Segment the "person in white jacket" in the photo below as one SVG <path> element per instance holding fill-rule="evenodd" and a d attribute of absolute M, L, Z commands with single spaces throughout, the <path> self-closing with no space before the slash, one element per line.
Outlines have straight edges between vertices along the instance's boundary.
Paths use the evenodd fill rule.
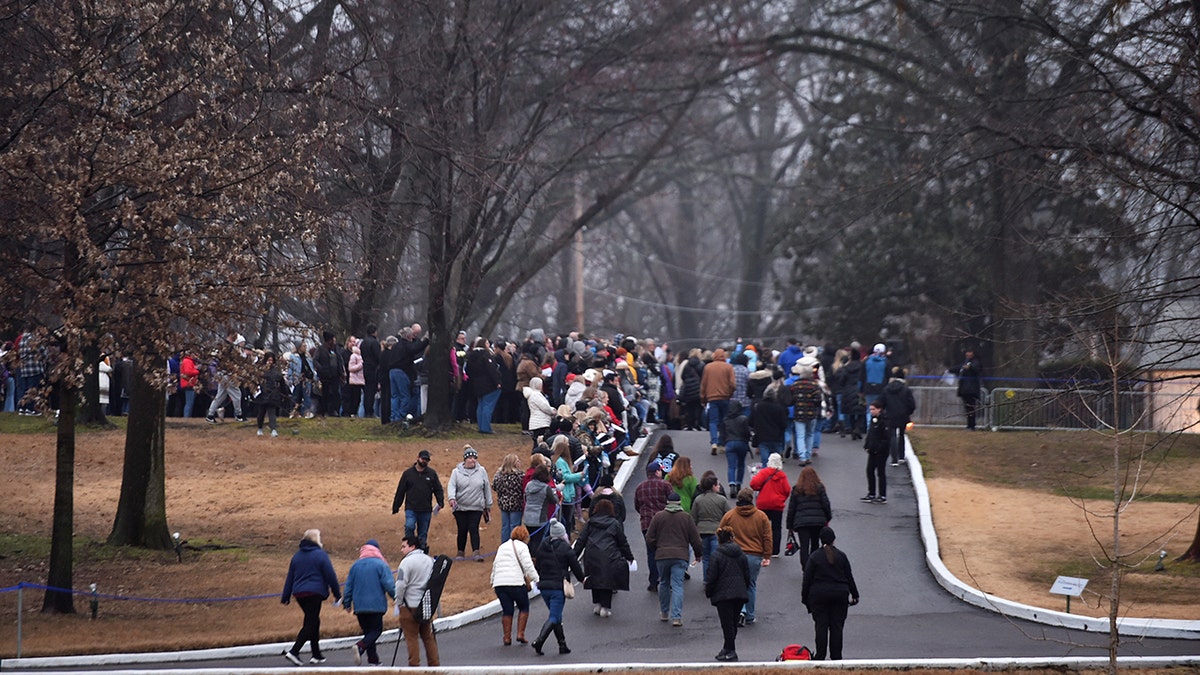
<path fill-rule="evenodd" d="M 537 447 L 539 440 L 548 435 L 551 420 L 555 414 L 555 410 L 550 404 L 543 392 L 543 380 L 539 377 L 532 377 L 528 385 L 522 390 L 527 401 L 529 410 L 529 421 L 528 428 L 533 440 L 533 448 Z"/>
<path fill-rule="evenodd" d="M 463 455 L 463 461 L 458 464 L 450 475 L 447 486 L 447 495 L 448 503 L 453 512 L 457 528 L 457 555 L 460 559 L 464 557 L 466 543 L 469 535 L 475 561 L 483 562 L 483 557 L 480 551 L 480 519 L 490 523 L 490 513 L 493 502 L 488 473 L 479 463 L 477 451 L 469 445 L 465 445 Z"/>
<path fill-rule="evenodd" d="M 528 548 L 529 532 L 525 526 L 519 525 L 513 529 L 509 539 L 498 548 L 491 573 L 491 584 L 501 604 L 502 611 L 503 645 L 512 645 L 513 614 L 517 616 L 516 640 L 523 644 L 527 643 L 525 632 L 529 615 L 529 593 L 531 586 L 540 580 Z"/>

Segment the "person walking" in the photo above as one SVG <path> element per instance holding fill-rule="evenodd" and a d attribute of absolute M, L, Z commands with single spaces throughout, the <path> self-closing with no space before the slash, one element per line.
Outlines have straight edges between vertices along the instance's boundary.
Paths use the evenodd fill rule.
<path fill-rule="evenodd" d="M 538 555 L 543 539 L 547 536 L 550 522 L 556 511 L 561 500 L 560 495 L 551 478 L 551 469 L 548 463 L 538 463 L 532 470 L 532 475 L 524 487 L 525 504 L 521 523 L 530 531 L 530 549 L 534 556 Z"/>
<path fill-rule="evenodd" d="M 765 469 L 770 453 L 778 453 L 786 458 L 785 450 L 787 433 L 790 426 L 787 407 L 781 400 L 790 398 L 790 391 L 783 386 L 782 370 L 772 374 L 772 381 L 767 387 L 762 398 L 755 400 L 750 417 L 750 423 L 753 439 L 759 450 L 759 467 Z M 739 490 L 742 485 L 740 474 L 737 483 Z M 736 493 L 736 489 L 731 488 L 731 492 Z"/>
<path fill-rule="evenodd" d="M 292 557 L 281 596 L 281 603 L 288 606 L 293 596 L 304 613 L 303 623 L 292 647 L 282 654 L 293 665 L 303 665 L 298 653 L 306 641 L 311 645 L 310 664 L 320 664 L 326 661 L 319 644 L 321 605 L 331 593 L 339 602 L 342 596 L 338 579 L 328 555 L 322 547 L 320 529 L 308 529 L 299 543 L 299 549 Z"/>
<path fill-rule="evenodd" d="M 433 515 L 444 506 L 444 498 L 443 489 L 436 472 L 429 466 L 431 455 L 428 450 L 420 450 L 417 461 L 403 473 L 399 481 L 392 505 L 392 513 L 397 515 L 402 505 L 405 509 L 405 536 L 417 536 L 424 551 L 428 549 L 427 539 L 430 522 Z M 435 498 L 437 503 L 435 510 L 434 505 Z"/>
<path fill-rule="evenodd" d="M 736 505 L 721 520 L 720 527 L 728 527 L 733 530 L 735 542 L 747 556 L 750 573 L 750 584 L 748 590 L 748 596 L 739 620 L 743 625 L 752 625 L 756 620 L 755 612 L 757 579 L 760 569 L 770 565 L 772 527 L 768 517 L 754 505 L 755 495 L 753 488 L 745 487 L 738 491 Z"/>
<path fill-rule="evenodd" d="M 704 367 L 701 378 L 700 391 L 701 400 L 706 409 L 707 423 L 711 445 L 711 454 L 715 455 L 725 446 L 724 419 L 728 411 L 730 401 L 735 391 L 736 381 L 733 366 L 726 361 L 726 353 L 724 349 L 718 348 L 713 351 L 712 361 Z"/>
<path fill-rule="evenodd" d="M 673 488 L 680 498 L 680 507 L 690 514 L 692 501 L 697 492 L 698 480 L 693 472 L 691 458 L 686 456 L 680 456 L 675 462 L 670 472 L 666 475 L 665 479 Z"/>
<path fill-rule="evenodd" d="M 740 401 L 734 400 L 729 403 L 729 410 L 724 420 L 726 434 L 727 480 L 730 485 L 740 485 L 744 479 L 746 467 L 746 460 L 750 451 L 751 431 L 750 422 L 747 412 Z"/>
<path fill-rule="evenodd" d="M 552 631 L 557 639 L 560 654 L 569 654 L 571 651 L 566 643 L 563 625 L 563 613 L 566 597 L 564 591 L 564 584 L 569 583 L 573 573 L 578 580 L 583 580 L 585 575 L 567 540 L 566 530 L 561 523 L 556 520 L 550 523 L 548 536 L 544 537 L 538 549 L 535 564 L 539 576 L 538 589 L 548 609 L 548 616 L 538 636 L 531 644 L 538 656 L 544 655 L 542 649 Z"/>
<path fill-rule="evenodd" d="M 422 548 L 423 541 L 416 536 L 406 534 L 401 543 L 402 560 L 396 572 L 395 591 L 394 596 L 398 604 L 399 624 L 406 643 L 409 667 L 419 667 L 421 643 L 425 649 L 427 665 L 433 667 L 440 665 L 438 646 L 432 627 L 432 618 L 422 620 L 414 611 L 420 604 L 433 570 L 434 560 Z"/>
<path fill-rule="evenodd" d="M 501 518 L 501 527 L 500 542 L 504 543 L 509 539 L 514 528 L 520 525 L 524 507 L 524 488 L 523 484 L 524 472 L 519 469 L 520 458 L 515 454 L 510 453 L 504 456 L 501 465 L 497 470 L 492 479 L 492 488 L 495 493 L 495 502 L 500 512 Z"/>
<path fill-rule="evenodd" d="M 529 591 L 532 584 L 537 584 L 540 580 L 528 547 L 529 531 L 522 525 L 518 525 L 511 530 L 510 536 L 498 547 L 491 574 L 491 584 L 502 608 L 503 645 L 511 645 L 514 613 L 517 617 L 516 641 L 526 644 L 525 632 L 529 615 Z"/>
<path fill-rule="evenodd" d="M 720 491 L 721 487 L 715 473 L 708 471 L 701 479 L 696 496 L 692 503 L 691 513 L 701 537 L 702 547 L 703 578 L 707 580 L 711 558 L 718 546 L 716 532 L 722 519 L 729 509 L 727 497 Z"/>
<path fill-rule="evenodd" d="M 576 556 L 582 555 L 586 586 L 591 592 L 593 604 L 593 613 L 604 618 L 611 616 L 612 601 L 616 591 L 629 591 L 629 564 L 635 560 L 624 531 L 623 524 L 615 518 L 613 503 L 608 500 L 599 500 L 594 504 L 587 522 L 581 531 L 574 546 Z"/>
<path fill-rule="evenodd" d="M 447 499 L 454 516 L 457 528 L 457 557 L 461 559 L 465 554 L 465 546 L 469 537 L 473 552 L 473 558 L 478 562 L 483 562 L 480 539 L 480 521 L 490 522 L 491 509 L 493 504 L 487 471 L 479 464 L 477 451 L 469 445 L 465 445 L 463 453 L 463 459 L 452 471 L 448 481 L 447 492 Z"/>
<path fill-rule="evenodd" d="M 636 487 L 634 495 L 634 509 L 639 514 L 641 530 L 646 543 L 649 580 L 648 591 L 658 593 L 661 580 L 656 562 L 655 552 L 647 537 L 648 528 L 654 516 L 666 507 L 669 494 L 675 494 L 674 488 L 662 478 L 663 474 L 660 462 L 653 460 L 646 465 L 646 479 Z"/>
<path fill-rule="evenodd" d="M 891 376 L 879 400 L 884 402 L 883 414 L 886 418 L 889 432 L 889 452 L 891 459 L 891 466 L 897 466 L 906 461 L 905 431 L 916 408 L 915 397 L 906 383 L 904 370 L 898 366 L 891 370 Z"/>
<path fill-rule="evenodd" d="M 736 644 L 740 610 L 748 598 L 751 577 L 750 566 L 747 556 L 734 541 L 734 531 L 728 527 L 717 528 L 715 536 L 718 542 L 712 561 L 705 573 L 705 595 L 717 609 L 723 635 L 722 650 L 714 657 L 719 661 L 737 661 Z"/>
<path fill-rule="evenodd" d="M 819 533 L 832 519 L 831 505 L 824 486 L 812 466 L 803 468 L 789 498 L 786 522 L 789 529 L 797 533 L 801 566 L 805 567 L 811 552 L 819 546 Z"/>
<path fill-rule="evenodd" d="M 757 492 L 757 508 L 766 515 L 771 525 L 771 556 L 779 558 L 783 527 L 783 517 L 791 487 L 785 472 L 782 467 L 782 456 L 773 452 L 768 459 L 767 467 L 755 473 L 750 482 L 750 487 Z"/>
<path fill-rule="evenodd" d="M 395 597 L 395 587 L 390 567 L 381 552 L 377 540 L 371 539 L 360 547 L 359 556 L 348 572 L 342 595 L 342 607 L 348 612 L 353 612 L 363 632 L 363 638 L 354 645 L 353 658 L 356 665 L 361 665 L 365 653 L 369 665 L 381 665 L 376 644 L 383 631 L 383 617 L 389 606 L 388 600 Z"/>
<path fill-rule="evenodd" d="M 843 656 L 843 630 L 849 606 L 858 604 L 860 597 L 847 556 L 834 546 L 835 534 L 831 528 L 825 526 L 818 535 L 823 547 L 811 556 L 805 568 L 802 586 L 802 602 L 813 617 L 816 632 L 814 660 L 825 660 L 827 647 L 830 660 L 841 660 Z"/>
<path fill-rule="evenodd" d="M 674 627 L 683 626 L 682 613 L 684 598 L 684 577 L 687 571 L 690 547 L 697 560 L 702 558 L 702 545 L 697 527 L 689 512 L 684 511 L 680 504 L 680 495 L 673 491 L 668 495 L 666 507 L 652 518 L 645 536 L 648 547 L 653 548 L 660 581 L 658 588 L 661 621 L 670 620 Z"/>

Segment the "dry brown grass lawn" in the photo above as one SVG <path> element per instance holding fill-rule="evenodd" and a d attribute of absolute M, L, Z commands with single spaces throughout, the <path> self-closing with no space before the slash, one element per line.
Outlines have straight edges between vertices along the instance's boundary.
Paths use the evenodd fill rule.
<path fill-rule="evenodd" d="M 172 553 L 117 549 L 101 545 L 112 524 L 120 484 L 124 434 L 119 431 L 91 432 L 77 436 L 75 588 L 97 583 L 102 593 L 149 598 L 207 598 L 213 601 L 180 603 L 101 600 L 101 621 L 88 621 L 86 599 L 77 600 L 77 616 L 40 615 L 41 592 L 26 591 L 23 656 L 109 652 L 114 634 L 122 635 L 121 648 L 128 651 L 194 648 L 292 639 L 299 624 L 299 609 L 280 605 L 277 598 L 289 560 L 304 529 L 319 527 L 339 573 L 344 575 L 364 540 L 377 537 L 388 555 L 402 531 L 402 517 L 389 513 L 397 477 L 423 447 L 434 453 L 433 466 L 444 480 L 460 458 L 464 441 L 395 436 L 366 421 L 284 421 L 280 439 L 256 438 L 252 425 L 168 422 L 167 481 L 170 525 L 192 543 L 180 564 Z M 1059 609 L 1058 599 L 1044 593 L 1055 573 L 1080 572 L 1091 537 L 1070 520 L 1070 501 L 1052 494 L 1052 473 L 1084 462 L 1078 434 L 1063 442 L 1022 434 L 972 434 L 948 432 L 918 429 L 913 438 L 930 469 L 935 517 L 947 562 L 961 576 L 1008 597 Z M 53 498 L 54 438 L 48 426 L 41 434 L 0 434 L 0 460 L 6 468 L 8 494 L 0 502 L 0 589 L 20 582 L 43 583 Z M 486 565 L 463 561 L 453 568 L 442 611 L 453 613 L 492 599 Z M 1138 597 L 1133 614 L 1178 614 L 1200 619 L 1197 606 L 1175 607 L 1174 597 L 1200 598 L 1197 574 L 1181 575 L 1174 564 L 1166 578 L 1181 585 L 1173 594 L 1154 592 Z M 493 469 L 508 451 L 527 456 L 528 440 L 513 429 L 500 427 L 497 436 L 471 439 L 484 466 Z M 0 657 L 15 656 L 16 593 L 0 593 Z M 1198 456 L 1194 446 L 1158 476 L 1194 494 Z M 435 517 L 430 542 L 435 552 L 454 551 L 454 524 L 448 513 Z M 328 608 L 323 614 L 323 635 L 355 635 L 359 630 L 352 616 Z M 1044 559 L 1036 569 L 1012 563 L 1023 555 Z M 1155 514 L 1144 527 L 1146 532 L 1162 530 L 1163 514 Z M 269 594 L 272 598 L 224 603 L 214 599 Z M 1186 512 L 1191 503 L 1164 502 L 1153 507 Z M 498 541 L 495 522 L 484 534 L 485 543 Z M 1157 590 L 1164 576 L 1145 574 Z M 1180 527 L 1194 532 L 1194 516 Z"/>

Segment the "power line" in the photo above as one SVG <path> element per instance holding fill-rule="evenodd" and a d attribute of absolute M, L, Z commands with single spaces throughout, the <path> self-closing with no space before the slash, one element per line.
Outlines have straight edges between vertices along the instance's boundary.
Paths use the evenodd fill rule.
<path fill-rule="evenodd" d="M 718 312 L 723 314 L 744 315 L 783 314 L 797 314 L 825 309 L 825 307 L 806 308 L 801 310 L 757 310 L 716 309 L 709 307 L 692 307 L 660 302 L 621 294 L 596 288 L 588 287 L 586 291 L 605 295 L 622 300 L 664 309 L 699 312 Z"/>

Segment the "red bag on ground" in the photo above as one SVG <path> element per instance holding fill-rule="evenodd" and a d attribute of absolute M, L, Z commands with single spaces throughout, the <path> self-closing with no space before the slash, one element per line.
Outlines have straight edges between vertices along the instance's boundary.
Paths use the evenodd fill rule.
<path fill-rule="evenodd" d="M 779 661 L 796 661 L 800 660 L 807 661 L 812 659 L 812 652 L 808 647 L 798 644 L 791 644 L 784 647 L 782 652 L 776 660 Z"/>

